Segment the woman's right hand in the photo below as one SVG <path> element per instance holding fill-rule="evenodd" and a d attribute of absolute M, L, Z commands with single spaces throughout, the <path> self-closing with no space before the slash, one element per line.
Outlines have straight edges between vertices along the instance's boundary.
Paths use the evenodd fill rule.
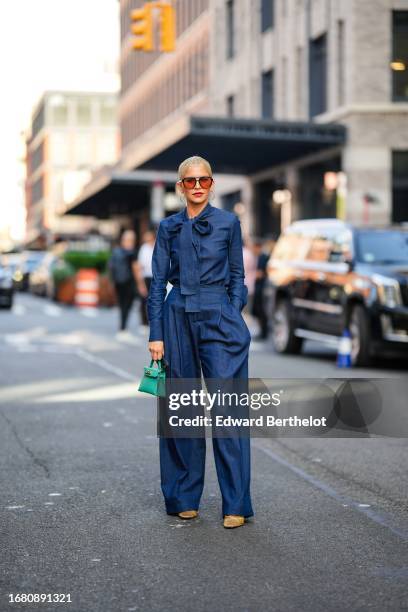
<path fill-rule="evenodd" d="M 148 346 L 151 354 L 152 359 L 157 361 L 162 359 L 164 355 L 164 342 L 162 341 L 151 341 Z"/>

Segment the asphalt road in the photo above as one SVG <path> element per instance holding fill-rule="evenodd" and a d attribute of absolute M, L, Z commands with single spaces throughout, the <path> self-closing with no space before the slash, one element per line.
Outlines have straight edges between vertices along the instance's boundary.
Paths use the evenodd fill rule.
<path fill-rule="evenodd" d="M 155 399 L 136 392 L 143 365 L 148 364 L 147 335 L 138 330 L 136 312 L 131 316 L 132 344 L 116 340 L 117 312 L 109 310 L 79 312 L 19 293 L 12 312 L 0 311 L 0 461 L 1 469 L 0 508 L 0 610 L 70 610 L 75 612 L 168 611 L 317 611 L 408 610 L 408 444 L 405 438 L 355 439 L 253 439 L 252 444 L 252 494 L 255 516 L 242 529 L 226 530 L 222 527 L 220 498 L 209 441 L 207 478 L 198 519 L 189 523 L 165 514 L 160 488 Z M 250 374 L 265 377 L 339 377 L 333 354 L 310 344 L 306 355 L 284 358 L 274 354 L 269 343 L 251 343 Z M 71 603 L 10 603 L 10 593 L 70 594 Z M 376 370 L 347 371 L 349 376 L 406 377 L 406 369 L 384 361 Z"/>

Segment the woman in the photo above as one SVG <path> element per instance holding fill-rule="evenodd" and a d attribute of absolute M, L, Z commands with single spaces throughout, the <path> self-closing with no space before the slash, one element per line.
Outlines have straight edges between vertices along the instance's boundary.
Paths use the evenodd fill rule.
<path fill-rule="evenodd" d="M 241 312 L 247 301 L 247 288 L 244 282 L 241 227 L 236 214 L 212 206 L 209 201 L 214 182 L 209 161 L 195 155 L 180 163 L 176 190 L 186 204 L 183 210 L 162 220 L 159 225 L 152 260 L 152 278 L 147 305 L 150 326 L 149 349 L 152 359 L 166 359 L 168 377 L 200 379 L 202 370 L 205 379 L 248 379 L 248 353 L 251 337 Z M 164 495 L 167 512 L 189 520 L 198 516 L 198 509 L 204 483 L 206 438 L 168 438 L 160 437 L 161 486 Z M 223 527 L 232 528 L 241 526 L 253 513 L 250 496 L 250 438 L 234 436 L 230 438 L 212 438 L 217 474 L 222 496 Z M 174 285 L 165 300 L 167 281 Z"/>
<path fill-rule="evenodd" d="M 125 338 L 128 319 L 136 294 L 136 285 L 140 283 L 140 267 L 137 260 L 136 245 L 136 236 L 134 231 L 130 229 L 125 229 L 121 235 L 119 245 L 113 249 L 111 258 L 109 262 L 109 268 L 115 287 L 120 313 L 120 328 L 118 334 L 118 338 Z"/>

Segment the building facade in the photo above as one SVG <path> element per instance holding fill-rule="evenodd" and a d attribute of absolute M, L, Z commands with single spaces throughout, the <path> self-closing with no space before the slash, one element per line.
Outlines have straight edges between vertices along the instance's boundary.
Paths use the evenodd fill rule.
<path fill-rule="evenodd" d="M 221 0 L 173 0 L 177 36 L 175 50 L 167 54 L 158 50 L 159 24 L 155 15 L 155 51 L 147 52 L 133 50 L 131 11 L 144 6 L 145 0 L 121 0 L 121 89 L 119 111 L 122 150 L 111 180 L 107 179 L 100 195 L 97 182 L 82 201 L 77 201 L 77 210 L 98 210 L 102 196 L 108 212 L 121 197 L 120 209 L 132 214 L 131 223 L 140 230 L 175 209 L 174 198 L 167 210 L 163 191 L 173 190 L 178 164 L 187 156 L 199 153 L 211 161 L 216 180 L 214 204 L 237 212 L 243 222 L 244 233 L 275 238 L 289 221 L 302 218 L 339 217 L 355 223 L 380 224 L 408 221 L 408 0 Z M 136 187 L 139 172 L 151 172 L 151 194 L 141 193 L 139 209 L 129 200 L 128 191 Z M 127 188 L 119 189 L 121 171 L 128 182 Z"/>
<path fill-rule="evenodd" d="M 44 94 L 34 110 L 26 139 L 26 188 L 27 232 L 26 243 L 33 244 L 41 237 L 49 243 L 56 235 L 78 233 L 82 233 L 93 226 L 92 221 L 89 217 L 63 216 L 70 202 L 74 199 L 91 176 L 92 172 L 105 164 L 111 164 L 118 160 L 120 149 L 119 133 L 117 118 L 117 97 L 115 93 L 96 92 L 92 93 L 56 91 L 49 91 Z"/>
<path fill-rule="evenodd" d="M 119 108 L 122 148 L 121 158 L 124 169 L 133 169 L 143 162 L 150 154 L 165 147 L 167 142 L 172 140 L 177 121 L 186 114 L 199 114 L 208 111 L 209 51 L 210 41 L 208 0 L 176 0 L 172 3 L 176 12 L 176 28 L 177 42 L 175 51 L 168 53 L 161 53 L 158 48 L 156 35 L 156 50 L 149 53 L 137 52 L 132 48 L 133 35 L 131 31 L 131 11 L 144 5 L 144 0 L 121 0 L 121 80 L 122 84 Z"/>
<path fill-rule="evenodd" d="M 291 218 L 331 217 L 339 213 L 335 183 L 341 181 L 345 199 L 344 217 L 351 222 L 382 223 L 408 221 L 408 0 L 232 0 L 213 0 L 211 13 L 212 49 L 211 58 L 210 111 L 216 115 L 283 121 L 337 122 L 347 126 L 347 143 L 343 146 L 274 166 L 252 177 L 253 228 L 257 233 L 276 232 L 280 221 L 280 211 L 273 201 L 274 190 L 288 188 L 292 196 Z"/>

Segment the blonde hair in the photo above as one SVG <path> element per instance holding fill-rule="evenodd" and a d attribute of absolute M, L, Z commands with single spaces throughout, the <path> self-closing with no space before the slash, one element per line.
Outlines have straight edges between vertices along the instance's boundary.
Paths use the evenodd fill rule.
<path fill-rule="evenodd" d="M 203 164 L 206 168 L 210 176 L 212 176 L 212 170 L 210 164 L 207 160 L 200 156 L 195 155 L 184 160 L 179 166 L 178 170 L 178 174 L 179 180 L 182 179 L 187 168 L 193 165 Z"/>

